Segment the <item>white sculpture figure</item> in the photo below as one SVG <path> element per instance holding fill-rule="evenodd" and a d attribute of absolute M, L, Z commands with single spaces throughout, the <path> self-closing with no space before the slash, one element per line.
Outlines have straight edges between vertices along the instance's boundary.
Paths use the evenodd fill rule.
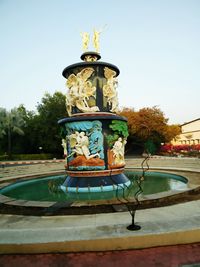
<path fill-rule="evenodd" d="M 87 81 L 94 71 L 92 68 L 86 68 L 75 75 L 76 74 L 71 74 L 68 78 L 67 83 L 66 83 L 69 88 L 69 91 L 66 97 L 66 106 L 69 116 L 71 116 L 72 108 L 72 107 L 76 107 L 83 112 L 94 112 L 99 110 L 98 106 L 89 107 L 88 102 L 89 98 L 92 97 L 96 98 L 96 87 L 92 85 L 91 81 Z"/>
<path fill-rule="evenodd" d="M 72 150 L 72 154 L 76 153 L 77 154 L 82 155 L 81 142 L 79 132 L 76 131 L 76 132 L 70 135 L 69 136 L 69 143 Z"/>
<path fill-rule="evenodd" d="M 126 142 L 125 138 L 124 141 L 120 136 L 117 141 L 114 144 L 112 149 L 110 150 L 114 153 L 113 154 L 115 160 L 115 164 L 125 164 L 124 156 L 125 150 L 125 146 Z"/>
<path fill-rule="evenodd" d="M 62 144 L 61 144 L 63 148 L 63 153 L 66 158 L 67 154 L 67 146 L 66 139 L 62 139 Z"/>
<path fill-rule="evenodd" d="M 80 133 L 76 131 L 75 133 L 70 135 L 70 145 L 72 149 L 72 152 L 77 154 L 78 155 L 83 155 L 87 158 L 85 159 L 90 159 L 96 157 L 100 157 L 99 153 L 92 154 L 91 155 L 88 146 L 89 148 L 89 140 L 88 138 L 85 134 L 85 132 L 80 132 Z"/>
<path fill-rule="evenodd" d="M 71 116 L 72 108 L 74 105 L 75 107 L 76 99 L 78 99 L 79 95 L 78 94 L 78 89 L 76 76 L 73 74 L 71 74 L 68 79 L 66 83 L 70 90 L 68 92 L 66 98 L 66 108 L 69 115 L 70 116 Z"/>
<path fill-rule="evenodd" d="M 84 52 L 86 52 L 88 49 L 89 42 L 90 36 L 89 38 L 89 33 L 85 32 L 83 32 L 82 34 L 81 32 L 82 42 L 82 47 Z"/>
<path fill-rule="evenodd" d="M 117 112 L 118 110 L 118 100 L 117 93 L 116 89 L 118 84 L 117 79 L 116 77 L 115 79 L 116 73 L 116 72 L 112 70 L 107 67 L 105 67 L 104 70 L 104 75 L 107 79 L 107 81 L 106 85 L 103 86 L 103 95 L 106 97 L 109 104 L 110 105 L 112 105 L 111 112 Z"/>

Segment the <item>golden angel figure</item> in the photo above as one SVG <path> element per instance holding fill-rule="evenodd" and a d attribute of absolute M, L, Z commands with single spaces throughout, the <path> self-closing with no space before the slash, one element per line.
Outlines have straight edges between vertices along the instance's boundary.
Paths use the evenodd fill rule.
<path fill-rule="evenodd" d="M 89 40 L 90 38 L 89 33 L 85 32 L 83 32 L 82 34 L 81 32 L 82 42 L 82 47 L 84 52 L 86 52 L 88 50 Z"/>
<path fill-rule="evenodd" d="M 93 40 L 93 45 L 97 53 L 99 52 L 99 38 L 101 31 L 98 31 L 94 29 Z"/>

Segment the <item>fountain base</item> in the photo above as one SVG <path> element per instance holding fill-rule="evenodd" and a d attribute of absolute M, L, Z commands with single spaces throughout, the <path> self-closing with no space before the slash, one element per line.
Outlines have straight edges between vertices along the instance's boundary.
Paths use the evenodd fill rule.
<path fill-rule="evenodd" d="M 87 171 L 83 172 L 71 171 L 67 171 L 67 177 L 61 188 L 64 192 L 93 192 L 112 191 L 125 188 L 129 186 L 131 182 L 130 181 L 122 171 L 124 170 L 120 169 L 118 170 L 113 170 L 90 172 Z"/>

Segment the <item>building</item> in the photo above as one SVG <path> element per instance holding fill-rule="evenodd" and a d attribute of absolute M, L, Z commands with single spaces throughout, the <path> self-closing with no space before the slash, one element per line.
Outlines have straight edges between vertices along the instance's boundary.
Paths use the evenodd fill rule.
<path fill-rule="evenodd" d="M 185 123 L 180 126 L 181 128 L 181 134 L 172 141 L 172 144 L 175 145 L 179 145 L 188 144 L 186 145 L 200 144 L 200 118 L 193 120 L 189 122 Z"/>

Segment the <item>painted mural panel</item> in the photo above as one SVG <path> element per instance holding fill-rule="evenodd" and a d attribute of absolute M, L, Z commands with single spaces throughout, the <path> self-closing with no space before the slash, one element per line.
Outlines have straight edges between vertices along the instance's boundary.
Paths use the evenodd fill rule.
<path fill-rule="evenodd" d="M 104 148 L 103 144 L 104 140 L 102 132 L 102 123 L 97 120 L 92 121 L 86 121 L 70 122 L 66 124 L 67 138 L 67 147 L 68 153 L 67 157 L 68 161 L 68 166 L 69 170 L 101 170 L 105 169 L 104 154 Z"/>
<path fill-rule="evenodd" d="M 111 125 L 110 123 L 109 127 L 111 130 L 111 132 L 107 137 L 108 151 L 107 149 L 108 164 L 108 168 L 110 169 L 121 168 L 125 166 L 125 161 L 124 157 L 125 153 L 125 146 L 127 142 L 128 133 L 128 129 L 126 121 L 112 120 Z"/>

